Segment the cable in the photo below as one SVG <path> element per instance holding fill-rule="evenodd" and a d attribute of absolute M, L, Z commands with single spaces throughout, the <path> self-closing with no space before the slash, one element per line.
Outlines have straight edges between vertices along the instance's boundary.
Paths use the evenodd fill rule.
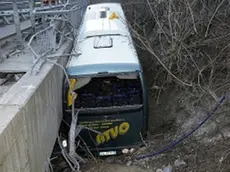
<path fill-rule="evenodd" d="M 166 146 L 160 150 L 159 151 L 148 154 L 141 155 L 135 158 L 135 160 L 139 160 L 147 158 L 149 158 L 159 155 L 172 149 L 184 140 L 190 136 L 204 124 L 215 112 L 220 106 L 222 104 L 226 97 L 224 96 L 222 96 L 220 100 L 213 110 L 213 111 L 208 113 L 205 119 L 195 128 L 186 134 L 182 135 L 178 140 L 172 142 L 167 146 Z"/>

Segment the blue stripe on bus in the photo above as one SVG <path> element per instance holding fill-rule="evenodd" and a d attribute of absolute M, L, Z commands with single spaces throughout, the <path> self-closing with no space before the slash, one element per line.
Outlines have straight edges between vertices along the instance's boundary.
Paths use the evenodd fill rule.
<path fill-rule="evenodd" d="M 75 66 L 69 67 L 66 69 L 69 76 L 73 76 L 90 75 L 94 75 L 104 73 L 118 73 L 135 72 L 140 72 L 141 70 L 141 68 L 139 64 L 129 63 L 126 64 L 124 63 L 120 64 L 95 64 L 89 65 Z"/>

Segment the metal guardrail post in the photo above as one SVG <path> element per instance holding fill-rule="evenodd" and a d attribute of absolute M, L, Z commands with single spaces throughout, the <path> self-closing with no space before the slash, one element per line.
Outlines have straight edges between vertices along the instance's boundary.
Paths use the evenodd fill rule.
<path fill-rule="evenodd" d="M 52 4 L 51 0 L 48 0 L 48 1 L 49 6 L 53 5 Z"/>
<path fill-rule="evenodd" d="M 43 0 L 40 0 L 41 6 L 42 7 L 44 7 Z"/>
<path fill-rule="evenodd" d="M 60 14 L 58 15 L 63 14 L 67 14 L 71 11 L 69 10 L 65 10 L 59 11 L 61 10 L 58 10 L 54 11 L 41 11 L 35 12 L 35 15 L 51 15 Z"/>
<path fill-rule="evenodd" d="M 41 23 L 44 24 L 45 20 L 45 16 L 41 16 Z M 43 0 L 40 0 L 41 6 L 42 9 L 44 6 Z"/>
<path fill-rule="evenodd" d="M 16 0 L 13 0 L 13 9 L 14 21 L 16 32 L 18 44 L 18 48 L 23 48 L 23 43 L 24 45 L 22 37 L 21 28 L 19 14 L 17 6 L 17 4 Z"/>
<path fill-rule="evenodd" d="M 0 63 L 2 63 L 4 59 L 3 60 L 3 56 L 1 46 L 0 47 Z"/>
<path fill-rule="evenodd" d="M 35 33 L 35 17 L 33 12 L 34 10 L 34 0 L 29 0 L 30 12 L 31 28 L 32 26 L 33 33 Z"/>

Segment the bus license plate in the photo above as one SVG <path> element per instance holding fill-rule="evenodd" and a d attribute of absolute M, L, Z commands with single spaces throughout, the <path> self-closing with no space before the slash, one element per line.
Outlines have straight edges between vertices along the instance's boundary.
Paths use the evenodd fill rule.
<path fill-rule="evenodd" d="M 108 151 L 104 152 L 100 152 L 99 155 L 101 156 L 105 156 L 116 155 L 118 153 L 115 151 Z"/>

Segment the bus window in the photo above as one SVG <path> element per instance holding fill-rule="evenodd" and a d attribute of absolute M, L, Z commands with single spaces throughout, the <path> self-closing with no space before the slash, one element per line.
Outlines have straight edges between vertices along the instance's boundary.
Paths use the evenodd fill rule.
<path fill-rule="evenodd" d="M 124 76 L 120 75 L 122 76 L 109 77 L 95 78 L 88 79 L 90 78 L 81 79 L 77 79 L 77 83 L 74 90 L 77 94 L 78 95 L 75 103 L 75 107 L 80 108 L 86 108 L 103 107 L 120 106 L 131 105 L 142 104 L 142 90 L 141 83 L 139 77 L 135 77 L 131 76 L 131 77 Z"/>

